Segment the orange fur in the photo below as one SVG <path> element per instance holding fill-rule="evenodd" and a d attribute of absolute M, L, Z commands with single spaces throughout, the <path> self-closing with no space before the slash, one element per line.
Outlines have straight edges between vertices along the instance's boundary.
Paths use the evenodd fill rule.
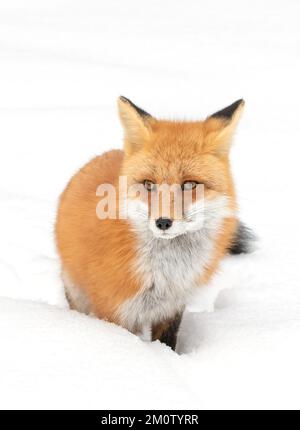
<path fill-rule="evenodd" d="M 92 312 L 98 317 L 120 324 L 116 311 L 123 302 L 136 294 L 142 287 L 142 280 L 134 269 L 138 251 L 136 234 L 132 231 L 129 221 L 120 219 L 97 219 L 96 208 L 99 199 L 96 195 L 96 188 L 103 183 L 109 183 L 117 186 L 120 174 L 127 176 L 129 185 L 148 179 L 156 183 L 181 183 L 188 180 L 194 180 L 205 184 L 205 198 L 211 199 L 220 194 L 225 194 L 230 197 L 231 207 L 235 209 L 235 192 L 230 170 L 229 155 L 229 144 L 242 107 L 237 110 L 230 122 L 217 118 L 209 118 L 205 121 L 191 122 L 177 122 L 157 120 L 152 117 L 140 117 L 122 97 L 119 101 L 120 116 L 125 130 L 125 140 L 124 151 L 111 151 L 93 159 L 72 178 L 61 197 L 57 216 L 56 231 L 57 245 L 63 268 L 76 286 L 84 291 L 90 302 Z M 232 217 L 225 219 L 215 242 L 213 255 L 209 264 L 199 280 L 199 286 L 207 282 L 217 269 L 220 261 L 226 253 L 236 229 L 236 218 Z"/>

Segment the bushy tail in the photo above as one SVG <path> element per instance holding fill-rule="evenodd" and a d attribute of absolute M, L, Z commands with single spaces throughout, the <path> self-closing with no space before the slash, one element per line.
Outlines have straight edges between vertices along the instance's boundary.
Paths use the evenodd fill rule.
<path fill-rule="evenodd" d="M 229 253 L 233 255 L 235 255 L 245 253 L 249 253 L 253 251 L 255 247 L 255 242 L 257 238 L 251 229 L 241 222 L 239 222 L 235 237 L 229 249 Z"/>

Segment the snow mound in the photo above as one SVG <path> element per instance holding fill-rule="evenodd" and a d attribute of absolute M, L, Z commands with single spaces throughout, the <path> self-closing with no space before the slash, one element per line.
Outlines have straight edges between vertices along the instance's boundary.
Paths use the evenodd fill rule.
<path fill-rule="evenodd" d="M 1 408 L 40 408 L 76 409 L 147 408 L 187 408 L 196 403 L 192 396 L 191 391 L 175 369 L 180 358 L 168 348 L 158 342 L 146 343 L 122 328 L 75 312 L 41 304 L 4 299 L 0 299 L 1 366 L 0 370 L 1 390 Z"/>

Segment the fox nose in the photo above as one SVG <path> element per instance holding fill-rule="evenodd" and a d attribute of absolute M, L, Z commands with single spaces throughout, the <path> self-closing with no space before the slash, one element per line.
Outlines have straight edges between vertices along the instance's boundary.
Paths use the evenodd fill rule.
<path fill-rule="evenodd" d="M 166 230 L 170 228 L 172 225 L 173 221 L 171 219 L 167 218 L 160 218 L 155 221 L 157 227 L 162 230 Z"/>

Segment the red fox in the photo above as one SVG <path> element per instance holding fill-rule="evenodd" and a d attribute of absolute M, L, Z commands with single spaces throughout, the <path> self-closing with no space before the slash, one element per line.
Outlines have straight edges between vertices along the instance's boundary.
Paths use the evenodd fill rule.
<path fill-rule="evenodd" d="M 61 196 L 57 215 L 56 232 L 57 248 L 60 255 L 65 292 L 70 308 L 120 325 L 145 339 L 161 341 L 175 350 L 179 326 L 188 298 L 195 289 L 207 283 L 216 271 L 221 260 L 228 252 L 237 253 L 246 251 L 247 241 L 247 231 L 237 219 L 235 191 L 230 167 L 229 154 L 232 137 L 244 106 L 244 101 L 240 100 L 201 121 L 185 122 L 158 120 L 123 96 L 118 101 L 119 114 L 124 131 L 124 150 L 113 150 L 95 158 L 74 175 Z M 122 199 L 116 199 L 116 217 L 98 217 L 97 212 L 99 197 L 96 191 L 100 184 L 107 184 L 116 190 L 115 197 L 120 195 L 119 177 L 126 177 L 127 186 L 140 185 L 145 192 L 138 195 L 127 194 L 127 216 L 123 216 Z M 190 204 L 178 215 L 172 206 L 174 198 L 170 200 L 170 210 L 167 217 L 159 205 L 155 215 L 151 214 L 151 198 L 158 193 L 161 184 L 179 184 L 179 194 L 184 195 L 189 192 L 191 196 Z M 198 200 L 196 188 L 202 184 L 202 199 Z"/>

